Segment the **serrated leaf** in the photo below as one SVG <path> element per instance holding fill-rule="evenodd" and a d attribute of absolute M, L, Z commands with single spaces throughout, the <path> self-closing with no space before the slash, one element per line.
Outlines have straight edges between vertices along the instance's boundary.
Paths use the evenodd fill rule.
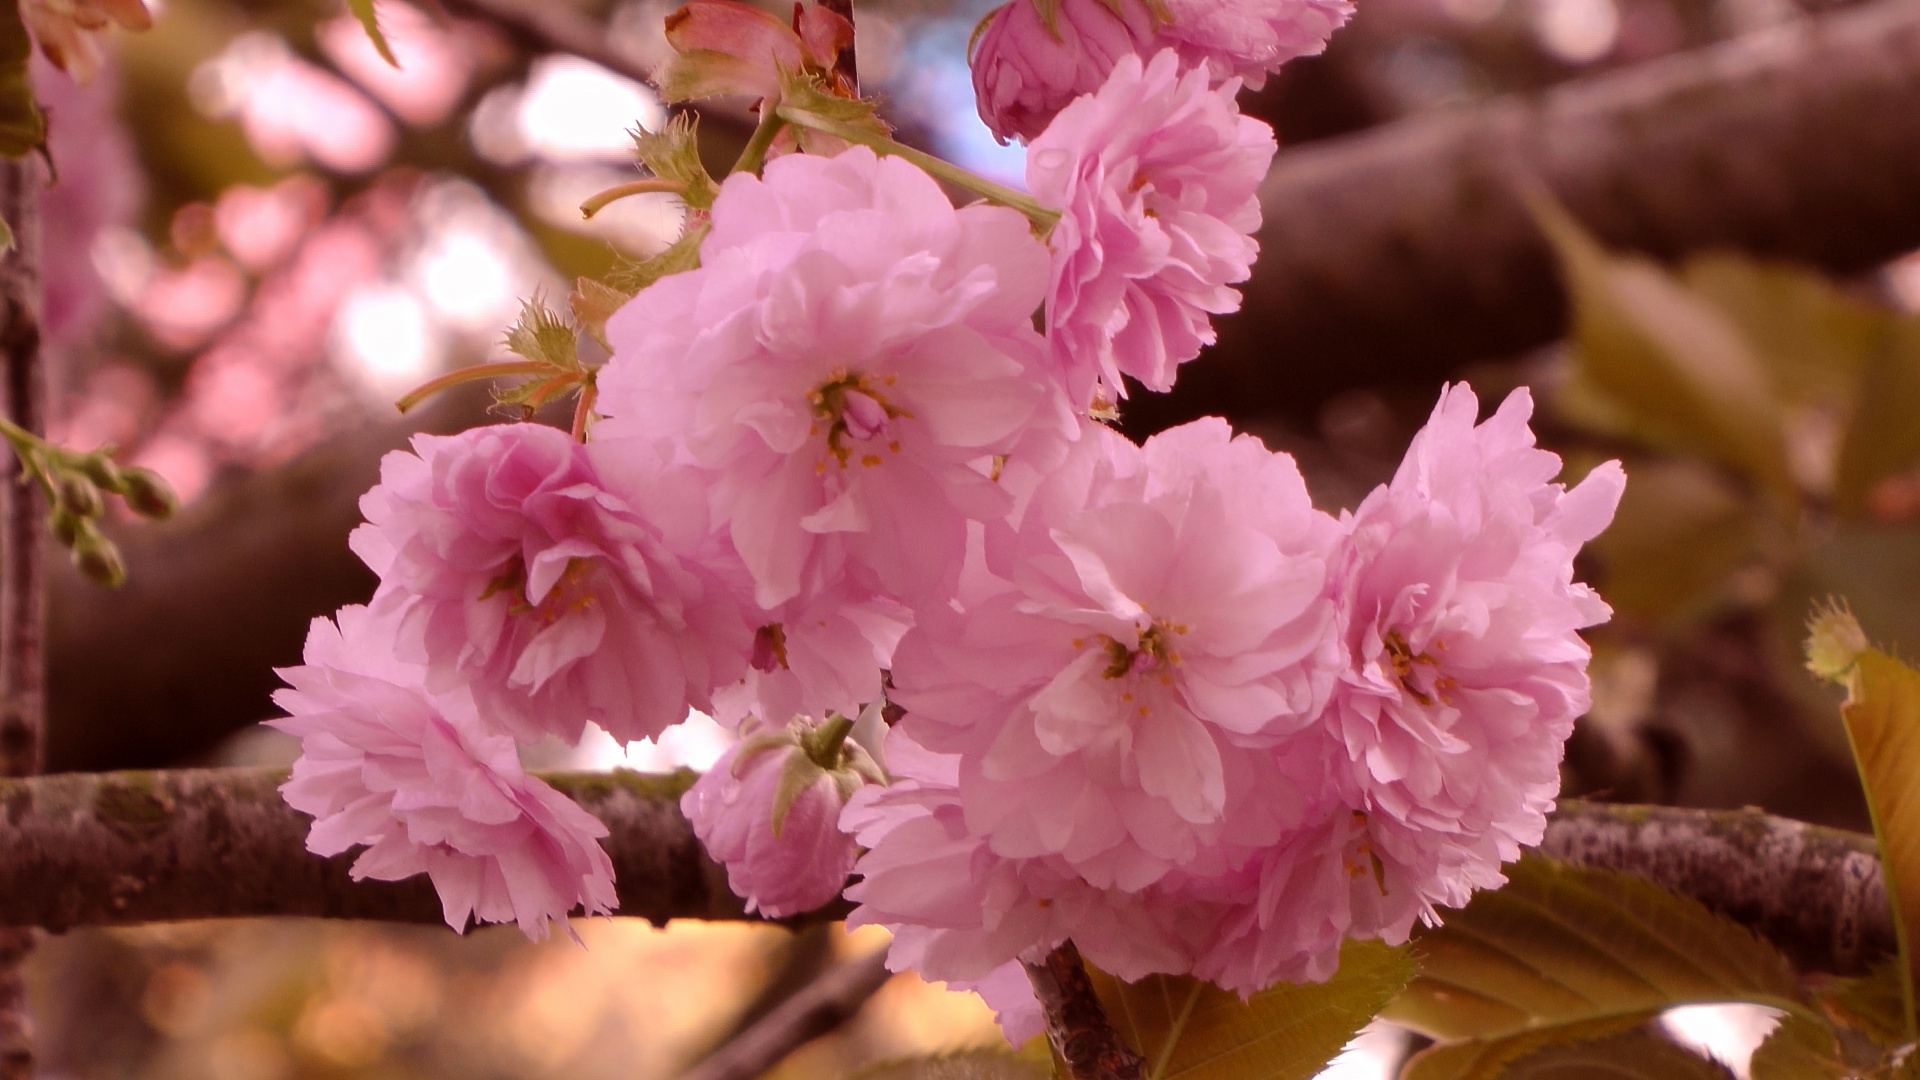
<path fill-rule="evenodd" d="M 349 11 L 359 21 L 372 44 L 381 58 L 394 68 L 401 66 L 394 53 L 379 21 L 375 5 L 376 0 L 346 0 Z"/>
<path fill-rule="evenodd" d="M 1408 950 L 1374 941 L 1349 941 L 1342 947 L 1340 967 L 1327 982 L 1316 984 L 1281 984 L 1243 1001 L 1236 995 L 1188 977 L 1156 976 L 1126 984 L 1094 970 L 1094 984 L 1116 1028 L 1150 1065 L 1149 1080 L 1303 1080 L 1315 1076 L 1412 976 Z"/>
<path fill-rule="evenodd" d="M 1751 1080 L 1842 1080 L 1848 1073 L 1841 1056 L 1841 1048 L 1831 1026 L 1803 1017 L 1787 1015 L 1754 1052 L 1749 1069 Z"/>
<path fill-rule="evenodd" d="M 886 1060 L 863 1068 L 850 1075 L 846 1080 L 1051 1080 L 1053 1070 L 1044 1038 L 1035 1040 L 1039 1048 L 1036 1052 L 991 1048 L 977 1048 Z"/>
<path fill-rule="evenodd" d="M 1878 964 L 1867 975 L 1833 980 L 1819 992 L 1819 999 L 1826 1011 L 1841 1023 L 1860 1031 L 1879 1044 L 1889 1046 L 1899 1044 L 1905 1037 L 1900 965 L 1897 957 L 1890 957 Z"/>
<path fill-rule="evenodd" d="M 1741 926 L 1711 912 L 1702 905 L 1633 875 L 1574 867 L 1530 854 L 1506 868 L 1507 886 L 1479 893 L 1464 909 L 1445 913 L 1445 921 L 1414 936 L 1421 971 L 1383 1015 L 1437 1040 L 1496 1039 L 1545 1028 L 1648 1015 L 1682 1003 L 1743 1002 L 1807 1011 L 1791 966 L 1777 951 Z"/>
<path fill-rule="evenodd" d="M 1798 497 L 1788 466 L 1781 418 L 1766 370 L 1731 319 L 1649 259 L 1607 252 L 1559 207 L 1543 198 L 1535 203 L 1535 217 L 1556 247 L 1571 300 L 1578 375 L 1591 395 L 1603 398 L 1611 416 L 1634 437 L 1660 448 L 1704 454 L 1742 474 L 1787 503 Z"/>
<path fill-rule="evenodd" d="M 19 158 L 44 146 L 46 138 L 46 120 L 38 106 L 28 79 L 27 68 L 32 46 L 17 4 L 0 4 L 0 154 L 10 158 Z"/>
<path fill-rule="evenodd" d="M 685 231 L 682 236 L 666 249 L 644 260 L 624 262 L 608 274 L 609 284 L 635 293 L 670 275 L 699 268 L 700 264 L 700 246 L 710 229 L 709 223 L 702 222 Z"/>
<path fill-rule="evenodd" d="M 1879 650 L 1869 649 L 1860 655 L 1849 680 L 1849 694 L 1841 712 L 1866 793 L 1884 865 L 1886 887 L 1894 908 L 1902 961 L 1908 977 L 1903 982 L 1903 1027 L 1908 1040 L 1914 1039 L 1914 934 L 1920 927 L 1920 672 Z"/>
<path fill-rule="evenodd" d="M 1493 1080 L 1504 1075 L 1508 1064 L 1551 1046 L 1601 1038 L 1639 1028 L 1658 1016 L 1656 1012 L 1644 1012 L 1520 1032 L 1502 1037 L 1438 1043 L 1414 1055 L 1403 1069 L 1400 1080 Z"/>
<path fill-rule="evenodd" d="M 1511 1063 L 1502 1075 L 1507 1080 L 1734 1080 L 1734 1075 L 1725 1065 L 1680 1046 L 1649 1027 L 1644 1027 L 1598 1039 L 1556 1044 Z"/>
<path fill-rule="evenodd" d="M 1861 378 L 1854 409 L 1842 438 L 1835 469 L 1834 501 L 1844 513 L 1858 513 L 1864 508 L 1869 494 L 1879 482 L 1920 462 L 1920 391 L 1920 320 L 1909 316 L 1895 324 L 1886 345 L 1867 366 Z"/>

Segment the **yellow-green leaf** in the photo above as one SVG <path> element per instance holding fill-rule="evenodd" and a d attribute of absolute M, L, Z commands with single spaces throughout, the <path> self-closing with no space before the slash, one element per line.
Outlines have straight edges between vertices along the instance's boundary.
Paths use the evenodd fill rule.
<path fill-rule="evenodd" d="M 1781 419 L 1767 371 L 1733 322 L 1707 299 L 1696 294 L 1651 260 L 1607 252 L 1556 205 L 1542 199 L 1535 204 L 1535 215 L 1557 249 L 1571 299 L 1578 374 L 1590 395 L 1604 399 L 1610 413 L 1633 436 L 1660 448 L 1704 454 L 1741 473 L 1788 503 L 1798 496 L 1789 471 Z"/>
<path fill-rule="evenodd" d="M 1678 1004 L 1744 1001 L 1789 1010 L 1807 1010 L 1791 966 L 1779 953 L 1748 930 L 1646 880 L 1626 874 L 1575 867 L 1529 855 L 1506 869 L 1510 882 L 1502 889 L 1480 892 L 1465 908 L 1446 913 L 1442 925 L 1415 934 L 1420 972 L 1383 1015 L 1437 1040 L 1495 1039 L 1545 1028 L 1648 1015 Z"/>
<path fill-rule="evenodd" d="M 1755 1052 L 1750 1063 L 1751 1080 L 1842 1080 L 1848 1073 L 1841 1055 L 1841 1048 L 1832 1028 L 1824 1023 L 1800 1016 L 1787 1015 Z"/>
<path fill-rule="evenodd" d="M 1316 1075 L 1407 981 L 1413 971 L 1407 949 L 1371 941 L 1350 941 L 1343 946 L 1339 970 L 1323 984 L 1281 984 L 1242 1001 L 1238 996 L 1187 977 L 1155 976 L 1128 984 L 1092 971 L 1095 985 L 1117 1030 L 1145 1057 L 1149 1080 L 1305 1080 Z"/>
<path fill-rule="evenodd" d="M 1644 1027 L 1599 1039 L 1556 1044 L 1512 1063 L 1502 1074 L 1506 1080 L 1733 1080 L 1733 1074 L 1724 1064 L 1701 1056 L 1669 1040 L 1650 1027 Z"/>
<path fill-rule="evenodd" d="M 1914 932 L 1920 925 L 1920 672 L 1879 650 L 1870 649 L 1860 654 L 1848 680 L 1848 699 L 1842 707 L 1842 715 L 1866 793 L 1886 872 L 1886 887 L 1895 909 L 1898 940 L 1908 976 L 1902 987 L 1907 1038 L 1914 1038 Z"/>
<path fill-rule="evenodd" d="M 0 4 L 0 155 L 17 159 L 43 146 L 46 139 L 46 119 L 38 107 L 28 79 L 27 66 L 31 51 L 31 43 L 17 4 Z"/>
<path fill-rule="evenodd" d="M 347 5 L 351 13 L 360 23 L 377 52 L 388 63 L 397 69 L 400 65 L 380 24 L 375 6 L 376 0 L 347 0 Z"/>
<path fill-rule="evenodd" d="M 1906 1038 L 1902 994 L 1902 970 L 1897 957 L 1889 957 L 1864 976 L 1834 980 L 1820 991 L 1819 998 L 1829 1014 L 1839 1022 L 1860 1031 L 1876 1042 L 1888 1046 L 1897 1045 Z"/>
<path fill-rule="evenodd" d="M 1862 376 L 1851 419 L 1842 438 L 1835 470 L 1834 500 L 1843 512 L 1856 513 L 1863 509 L 1875 484 L 1914 465 L 1920 458 L 1920 358 L 1920 319 L 1908 316 L 1895 323 L 1884 348 L 1875 355 Z"/>
<path fill-rule="evenodd" d="M 1633 480 L 1626 488 L 1613 523 L 1591 545 L 1606 572 L 1606 598 L 1618 614 L 1651 619 L 1691 617 L 1713 608 L 1724 596 L 1737 571 L 1751 563 L 1761 550 L 1763 519 L 1752 503 L 1709 466 L 1690 459 L 1653 459 L 1628 463 Z"/>
<path fill-rule="evenodd" d="M 1687 287 L 1708 300 L 1733 320 L 1765 366 L 1780 399 L 1802 404 L 1845 405 L 1851 401 L 1867 364 L 1884 348 L 1897 315 L 1842 292 L 1816 271 L 1722 251 L 1689 258 L 1680 273 Z"/>

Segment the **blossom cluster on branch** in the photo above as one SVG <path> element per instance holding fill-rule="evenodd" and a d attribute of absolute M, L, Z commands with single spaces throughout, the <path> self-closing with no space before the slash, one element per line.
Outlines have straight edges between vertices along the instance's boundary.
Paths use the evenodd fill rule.
<path fill-rule="evenodd" d="M 317 818 L 308 846 L 327 854 L 364 844 L 359 876 L 432 875 L 451 923 L 514 920 L 532 935 L 574 910 L 606 912 L 614 892 L 596 823 L 518 765 L 516 746 L 600 727 L 622 741 L 656 736 L 698 708 L 742 739 L 685 795 L 684 812 L 751 907 L 776 918 L 830 902 L 855 874 L 853 921 L 892 930 L 891 965 L 985 993 L 1016 1038 L 1039 1023 L 1021 967 L 1071 938 L 1090 961 L 1124 978 L 1189 972 L 1241 992 L 1330 974 L 1346 936 L 1404 940 L 1415 922 L 1502 880 L 1499 866 L 1541 838 L 1565 738 L 1588 702 L 1587 648 L 1577 634 L 1609 611 L 1571 572 L 1574 554 L 1609 522 L 1624 480 L 1611 462 L 1569 490 L 1529 429 L 1530 398 L 1517 390 L 1484 423 L 1466 386 L 1448 388 L 1392 481 L 1340 517 L 1315 509 L 1294 460 L 1209 418 L 1134 444 L 1103 423 L 1129 389 L 1167 390 L 1249 274 L 1272 132 L 1235 107 L 1240 82 L 1321 45 L 1349 8 L 1323 0 L 1137 4 L 1130 0 L 1016 0 L 990 17 L 973 57 L 989 123 L 1030 141 L 1027 196 L 977 181 L 987 201 L 956 208 L 937 181 L 976 181 L 894 143 L 832 69 L 845 40 L 802 11 L 791 31 L 726 0 L 695 0 L 671 18 L 668 84 L 761 96 L 761 129 L 733 173 L 716 185 L 664 135 L 642 140 L 654 190 L 679 190 L 690 208 L 683 254 L 596 327 L 613 354 L 601 369 L 541 368 L 583 382 L 578 434 L 526 423 L 425 438 L 387 459 L 352 547 L 382 579 L 372 602 L 317 621 L 277 723 L 304 740 L 286 799 Z"/>

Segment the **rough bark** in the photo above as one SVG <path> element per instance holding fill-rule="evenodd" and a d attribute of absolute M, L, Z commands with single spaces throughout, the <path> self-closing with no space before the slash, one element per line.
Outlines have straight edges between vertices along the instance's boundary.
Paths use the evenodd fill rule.
<path fill-rule="evenodd" d="M 1220 346 L 1184 370 L 1171 397 L 1139 396 L 1129 403 L 1129 423 L 1146 429 L 1205 411 L 1283 409 L 1302 416 L 1343 388 L 1400 381 L 1439 381 L 1464 362 L 1526 350 L 1563 334 L 1566 308 L 1549 252 L 1516 193 L 1516 181 L 1536 178 L 1607 243 L 1666 256 L 1717 246 L 1805 261 L 1838 273 L 1858 272 L 1920 246 L 1920 0 L 1881 1 L 1560 86 L 1539 95 L 1438 112 L 1281 153 L 1262 191 L 1261 254 L 1240 315 L 1222 321 Z"/>
<path fill-rule="evenodd" d="M 0 924 L 67 927 L 242 916 L 312 916 L 435 923 L 443 918 L 434 891 L 423 878 L 401 883 L 353 882 L 349 873 L 353 855 L 320 859 L 303 850 L 310 819 L 283 804 L 276 791 L 284 769 L 219 769 L 60 775 L 0 781 Z M 1703 902 L 1773 940 L 1806 970 L 1856 974 L 1895 951 L 1894 930 L 1872 838 L 1760 814 L 1567 801 L 1551 816 L 1542 853 L 1579 864 L 1634 872 Z M 618 877 L 621 914 L 662 922 L 674 918 L 725 920 L 751 918 L 727 888 L 724 870 L 707 858 L 677 805 L 693 774 L 656 775 L 548 773 L 546 779 L 600 817 L 612 831 L 605 843 Z M 813 923 L 845 917 L 849 906 L 843 902 L 788 922 Z"/>
<path fill-rule="evenodd" d="M 34 478 L 9 459 L 0 506 L 0 776 L 21 777 L 37 773 L 42 766 L 45 719 L 45 650 L 46 610 L 43 586 L 47 509 Z M 45 433 L 47 383 L 41 360 L 41 292 L 38 271 L 40 166 L 35 159 L 0 162 L 0 213 L 14 233 L 14 248 L 0 262 L 0 391 L 9 420 L 36 436 Z M 0 1080 L 31 1077 L 34 1070 L 32 1032 L 22 966 L 35 941 L 31 921 L 0 921 Z"/>
<path fill-rule="evenodd" d="M 884 949 L 835 965 L 755 1023 L 747 1027 L 682 1076 L 680 1080 L 750 1080 L 765 1075 L 786 1056 L 805 1043 L 833 1031 L 850 1021 L 893 974 L 886 966 Z"/>
<path fill-rule="evenodd" d="M 1565 799 L 1550 820 L 1541 853 L 1586 866 L 1631 872 L 1691 897 L 1768 938 L 1802 968 L 1844 974 L 1864 974 L 1874 962 L 1898 951 L 1893 921 L 1874 841 L 1870 837 L 1767 815 L 1757 810 L 1711 811 L 1658 807 L 1609 805 Z"/>
<path fill-rule="evenodd" d="M 351 880 L 352 853 L 323 860 L 304 851 L 310 818 L 286 806 L 275 790 L 287 775 L 280 769 L 221 769 L 59 775 L 0 783 L 0 805 L 7 827 L 0 830 L 0 923 L 62 928 L 214 917 L 311 916 L 431 923 L 443 921 L 439 900 L 424 877 L 397 883 Z M 621 914 L 663 923 L 670 918 L 745 919 L 742 901 L 728 890 L 724 870 L 708 860 L 677 804 L 692 775 L 650 776 L 623 773 L 554 775 L 555 785 L 605 821 L 612 831 L 605 843 L 617 873 Z M 842 917 L 846 907 L 817 912 L 811 921 Z"/>
<path fill-rule="evenodd" d="M 1048 1036 L 1054 1050 L 1076 1080 L 1142 1080 L 1145 1062 L 1115 1029 L 1098 998 L 1076 946 L 1069 940 L 1052 951 L 1043 961 L 1024 965 L 1046 1018 Z"/>

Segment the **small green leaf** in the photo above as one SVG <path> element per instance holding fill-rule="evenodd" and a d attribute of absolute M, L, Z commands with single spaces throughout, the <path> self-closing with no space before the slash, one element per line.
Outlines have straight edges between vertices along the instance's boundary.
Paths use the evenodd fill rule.
<path fill-rule="evenodd" d="M 1841 1057 L 1841 1047 L 1830 1025 L 1799 1016 L 1787 1015 L 1755 1052 L 1750 1063 L 1751 1080 L 1843 1080 L 1848 1070 Z"/>
<path fill-rule="evenodd" d="M 369 39 L 378 53 L 387 63 L 396 68 L 400 65 L 380 24 L 375 6 L 376 0 L 347 0 L 348 9 L 361 24 Z"/>
<path fill-rule="evenodd" d="M 700 264 L 700 246 L 711 227 L 708 223 L 702 222 L 684 231 L 682 236 L 666 249 L 646 259 L 638 261 L 624 261 L 607 275 L 611 286 L 635 293 L 670 275 L 698 268 Z"/>
<path fill-rule="evenodd" d="M 1694 459 L 1654 459 L 1631 461 L 1627 467 L 1633 479 L 1624 492 L 1613 523 L 1591 545 L 1607 572 L 1606 599 L 1618 614 L 1650 619 L 1681 619 L 1699 615 L 1723 600 L 1737 571 L 1750 564 L 1761 551 L 1763 520 L 1752 503 L 1711 467 Z"/>
<path fill-rule="evenodd" d="M 577 356 L 578 330 L 570 321 L 547 307 L 542 298 L 538 295 L 522 301 L 521 313 L 515 324 L 506 332 L 504 343 L 510 351 L 527 359 L 549 364 L 559 369 L 574 369 L 580 366 Z"/>
<path fill-rule="evenodd" d="M 1843 512 L 1859 513 L 1876 483 L 1913 466 L 1920 458 L 1920 394 L 1920 318 L 1907 317 L 1898 322 L 1886 345 L 1868 365 L 1862 377 L 1852 416 L 1841 441 L 1835 472 L 1834 501 Z"/>
<path fill-rule="evenodd" d="M 27 68 L 32 46 L 17 4 L 0 4 L 0 154 L 10 158 L 19 158 L 44 146 L 46 139 L 46 119 L 39 109 L 29 82 Z"/>
<path fill-rule="evenodd" d="M 1750 931 L 1644 879 L 1620 873 L 1579 868 L 1530 855 L 1505 868 L 1510 882 L 1501 889 L 1481 892 L 1463 909 L 1446 913 L 1444 923 L 1414 936 L 1421 971 L 1383 1015 L 1437 1040 L 1495 1040 L 1549 1028 L 1643 1018 L 1677 1004 L 1743 1002 L 1808 1012 L 1790 964 Z"/>
<path fill-rule="evenodd" d="M 1407 950 L 1373 941 L 1348 941 L 1342 949 L 1340 967 L 1326 983 L 1281 984 L 1243 1001 L 1236 995 L 1187 977 L 1155 976 L 1126 984 L 1094 970 L 1094 984 L 1117 1029 L 1155 1070 L 1149 1080 L 1306 1080 L 1319 1072 L 1406 982 L 1413 972 Z"/>
<path fill-rule="evenodd" d="M 1534 206 L 1536 217 L 1558 251 L 1572 304 L 1578 377 L 1588 395 L 1603 402 L 1610 417 L 1630 435 L 1660 448 L 1704 454 L 1743 474 L 1788 504 L 1798 497 L 1789 469 L 1781 419 L 1766 369 L 1732 321 L 1705 298 L 1692 292 L 1653 261 L 1607 252 L 1560 208 L 1543 197 Z"/>
<path fill-rule="evenodd" d="M 1731 318 L 1764 365 L 1781 400 L 1804 404 L 1844 406 L 1853 400 L 1860 378 L 1872 359 L 1884 349 L 1896 315 L 1842 292 L 1817 272 L 1796 266 L 1722 252 L 1691 257 L 1680 270 L 1686 286 Z"/>
<path fill-rule="evenodd" d="M 1505 1080 L 1734 1080 L 1734 1075 L 1724 1064 L 1699 1055 L 1671 1041 L 1648 1026 L 1601 1038 L 1571 1043 L 1559 1043 L 1511 1063 L 1502 1074 Z"/>

